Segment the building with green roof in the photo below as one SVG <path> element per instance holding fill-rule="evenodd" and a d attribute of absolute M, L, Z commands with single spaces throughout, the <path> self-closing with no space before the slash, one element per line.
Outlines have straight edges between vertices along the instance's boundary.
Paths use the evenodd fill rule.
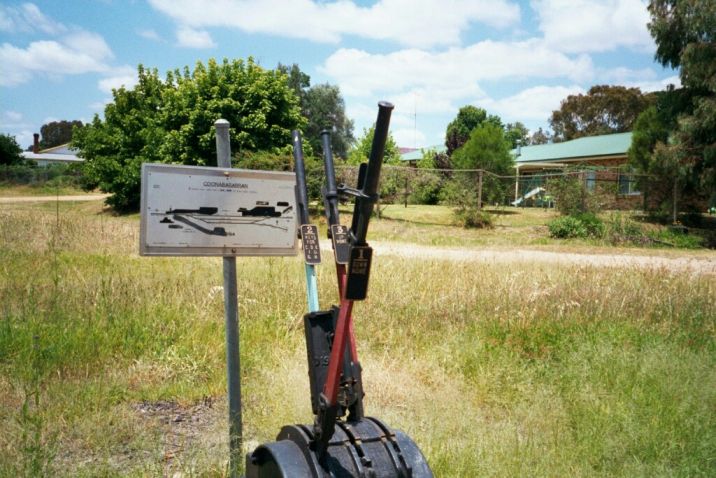
<path fill-rule="evenodd" d="M 636 188 L 634 179 L 629 173 L 627 165 L 628 157 L 627 153 L 631 145 L 632 132 L 583 137 L 564 142 L 518 147 L 511 152 L 515 160 L 516 179 L 515 184 L 515 203 L 520 203 L 520 197 L 525 197 L 536 188 L 544 186 L 544 173 L 560 171 L 570 167 L 583 169 L 583 175 L 588 187 L 593 188 L 599 182 L 613 182 L 616 186 L 616 195 L 614 207 L 628 207 L 636 202 L 641 194 Z"/>
<path fill-rule="evenodd" d="M 518 168 L 524 170 L 545 169 L 542 163 L 549 163 L 550 167 L 557 163 L 562 166 L 568 164 L 586 163 L 603 165 L 607 160 L 611 166 L 615 161 L 621 164 L 625 163 L 627 159 L 627 152 L 631 144 L 632 132 L 583 137 L 564 142 L 525 146 L 511 150 Z"/>
<path fill-rule="evenodd" d="M 433 152 L 434 154 L 438 154 L 446 152 L 447 150 L 446 146 L 443 144 L 416 149 L 412 149 L 400 155 L 400 159 L 403 164 L 414 165 L 423 158 L 424 154 L 428 152 Z"/>

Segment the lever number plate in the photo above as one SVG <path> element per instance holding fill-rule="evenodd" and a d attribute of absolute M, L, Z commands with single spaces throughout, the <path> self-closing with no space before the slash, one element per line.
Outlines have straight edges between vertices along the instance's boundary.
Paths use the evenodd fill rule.
<path fill-rule="evenodd" d="M 345 295 L 347 300 L 363 300 L 366 298 L 372 257 L 372 248 L 368 246 L 353 246 L 350 252 L 350 261 L 348 265 L 348 270 L 347 283 Z"/>
<path fill-rule="evenodd" d="M 331 234 L 335 256 L 335 261 L 339 264 L 349 264 L 350 258 L 349 229 L 343 225 L 333 225 L 331 228 Z"/>
<path fill-rule="evenodd" d="M 318 233 L 318 229 L 316 225 L 310 224 L 301 224 L 301 236 L 305 262 L 311 265 L 316 265 L 321 263 L 321 258 Z"/>

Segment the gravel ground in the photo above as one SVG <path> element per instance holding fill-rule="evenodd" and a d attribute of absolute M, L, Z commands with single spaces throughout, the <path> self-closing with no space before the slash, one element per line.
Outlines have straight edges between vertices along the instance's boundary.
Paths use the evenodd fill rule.
<path fill-rule="evenodd" d="M 646 255 L 606 254 L 563 252 L 556 252 L 526 249 L 501 250 L 497 249 L 445 248 L 400 243 L 372 242 L 376 255 L 382 255 L 412 258 L 424 258 L 453 261 L 467 261 L 499 264 L 510 263 L 537 263 L 625 268 L 635 267 L 697 274 L 716 275 L 716 254 L 696 257 L 686 255 L 682 257 L 665 257 Z M 324 251 L 330 251 L 330 243 L 322 244 Z"/>

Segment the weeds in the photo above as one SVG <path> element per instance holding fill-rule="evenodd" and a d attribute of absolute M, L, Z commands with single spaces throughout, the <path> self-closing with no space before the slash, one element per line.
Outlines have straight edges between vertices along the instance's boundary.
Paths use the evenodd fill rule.
<path fill-rule="evenodd" d="M 478 264 L 424 259 L 413 261 L 383 255 L 377 246 L 368 300 L 355 306 L 354 316 L 365 383 L 367 412 L 408 433 L 421 446 L 437 476 L 713 476 L 716 439 L 716 286 L 712 276 L 676 274 L 666 270 L 620 270 L 538 264 Z M 136 219 L 40 208 L 0 213 L 0 424 L 0 475 L 109 476 L 224 475 L 227 454 L 223 318 L 220 260 L 207 258 L 140 258 L 136 256 Z M 302 264 L 298 258 L 241 258 L 238 265 L 244 425 L 247 446 L 274 439 L 282 424 L 311 422 L 302 325 L 305 304 Z M 321 306 L 337 301 L 334 273 L 326 264 L 318 272 Z M 388 221 L 376 221 L 378 231 L 387 235 Z M 55 246 L 49 242 L 59 216 Z M 212 414 L 202 411 L 207 400 L 212 403 Z M 166 415 L 153 411 L 171 404 Z"/>

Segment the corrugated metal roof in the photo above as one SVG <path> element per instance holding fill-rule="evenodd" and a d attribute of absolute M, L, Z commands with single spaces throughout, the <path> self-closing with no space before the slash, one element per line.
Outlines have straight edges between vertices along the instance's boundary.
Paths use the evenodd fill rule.
<path fill-rule="evenodd" d="M 39 151 L 38 154 L 69 154 L 75 156 L 78 150 L 74 148 L 70 148 L 70 143 L 66 143 L 64 144 L 45 149 Z"/>
<path fill-rule="evenodd" d="M 83 161 L 83 158 L 78 157 L 73 154 L 64 154 L 42 153 L 22 152 L 21 155 L 25 159 L 31 159 L 37 161 L 74 162 L 78 162 Z"/>
<path fill-rule="evenodd" d="M 436 153 L 442 153 L 447 150 L 444 144 L 422 148 L 402 154 L 400 158 L 402 162 L 403 161 L 417 161 L 423 158 L 424 153 L 428 151 L 433 151 Z"/>
<path fill-rule="evenodd" d="M 523 146 L 518 157 L 516 148 L 512 152 L 517 164 L 541 161 L 551 161 L 576 159 L 592 157 L 619 155 L 625 155 L 631 145 L 632 132 L 585 137 L 564 142 L 539 145 Z"/>

